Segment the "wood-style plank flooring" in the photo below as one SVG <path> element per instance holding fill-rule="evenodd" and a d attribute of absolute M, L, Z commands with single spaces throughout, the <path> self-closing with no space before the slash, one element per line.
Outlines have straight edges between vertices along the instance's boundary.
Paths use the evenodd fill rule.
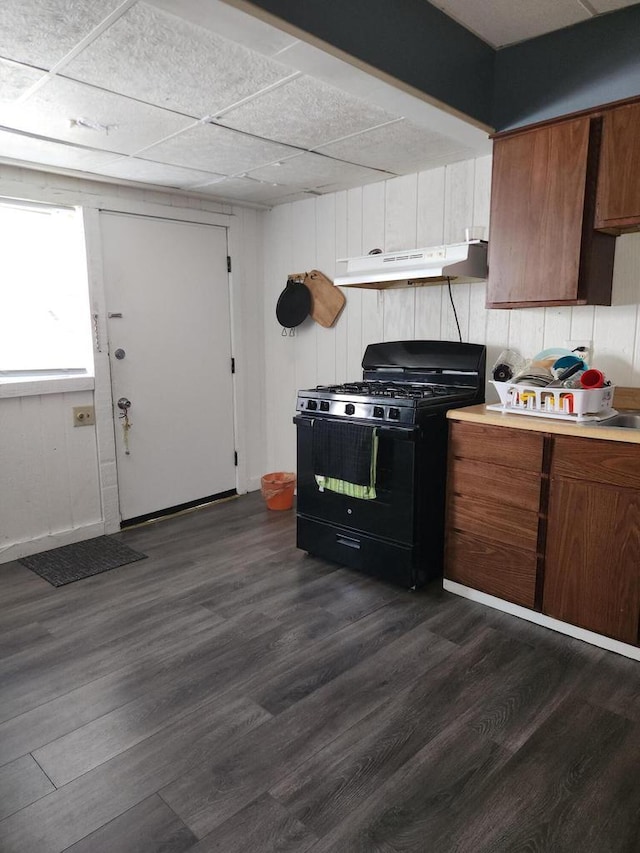
<path fill-rule="evenodd" d="M 297 551 L 294 513 L 267 511 L 258 493 L 118 534 L 148 559 L 57 589 L 15 562 L 0 567 L 0 853 L 181 853 L 364 852 L 477 853 L 508 851 L 559 853 L 639 853 L 640 842 L 640 665 L 442 592 L 437 582 L 419 593 L 400 590 Z"/>

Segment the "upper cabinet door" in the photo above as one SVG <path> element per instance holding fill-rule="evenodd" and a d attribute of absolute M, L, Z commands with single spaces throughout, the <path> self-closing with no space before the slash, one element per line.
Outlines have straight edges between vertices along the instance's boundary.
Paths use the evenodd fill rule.
<path fill-rule="evenodd" d="M 587 116 L 544 126 L 496 139 L 494 145 L 487 307 L 524 307 L 545 305 L 610 304 L 614 243 L 614 238 L 593 231 L 595 189 L 600 123 Z"/>
<path fill-rule="evenodd" d="M 640 102 L 614 109 L 604 114 L 596 213 L 596 227 L 611 233 L 616 234 L 640 229 Z"/>

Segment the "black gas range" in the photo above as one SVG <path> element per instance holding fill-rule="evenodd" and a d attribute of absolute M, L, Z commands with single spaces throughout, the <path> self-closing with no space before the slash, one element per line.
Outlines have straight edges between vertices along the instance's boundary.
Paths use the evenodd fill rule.
<path fill-rule="evenodd" d="M 298 472 L 297 546 L 313 554 L 412 588 L 442 573 L 447 437 L 446 410 L 484 402 L 486 350 L 482 345 L 443 341 L 403 341 L 369 344 L 363 358 L 363 380 L 298 391 L 296 423 Z M 348 443 L 376 448 L 371 481 L 366 489 L 323 474 L 322 465 L 344 464 L 349 472 Z M 318 445 L 338 447 L 339 460 L 318 459 Z"/>

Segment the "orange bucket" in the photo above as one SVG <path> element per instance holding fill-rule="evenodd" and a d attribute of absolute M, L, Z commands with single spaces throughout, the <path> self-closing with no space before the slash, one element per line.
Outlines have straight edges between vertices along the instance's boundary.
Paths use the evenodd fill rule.
<path fill-rule="evenodd" d="M 292 508 L 294 493 L 296 482 L 296 474 L 288 472 L 272 472 L 261 477 L 261 492 L 264 499 L 266 500 L 267 508 L 273 510 L 287 510 Z"/>

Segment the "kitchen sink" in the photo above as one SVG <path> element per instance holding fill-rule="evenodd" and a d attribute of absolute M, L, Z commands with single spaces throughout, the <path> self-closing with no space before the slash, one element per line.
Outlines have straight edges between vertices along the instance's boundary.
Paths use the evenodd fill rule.
<path fill-rule="evenodd" d="M 640 411 L 625 411 L 603 421 L 600 421 L 598 425 L 604 427 L 616 427 L 630 429 L 640 429 Z"/>

